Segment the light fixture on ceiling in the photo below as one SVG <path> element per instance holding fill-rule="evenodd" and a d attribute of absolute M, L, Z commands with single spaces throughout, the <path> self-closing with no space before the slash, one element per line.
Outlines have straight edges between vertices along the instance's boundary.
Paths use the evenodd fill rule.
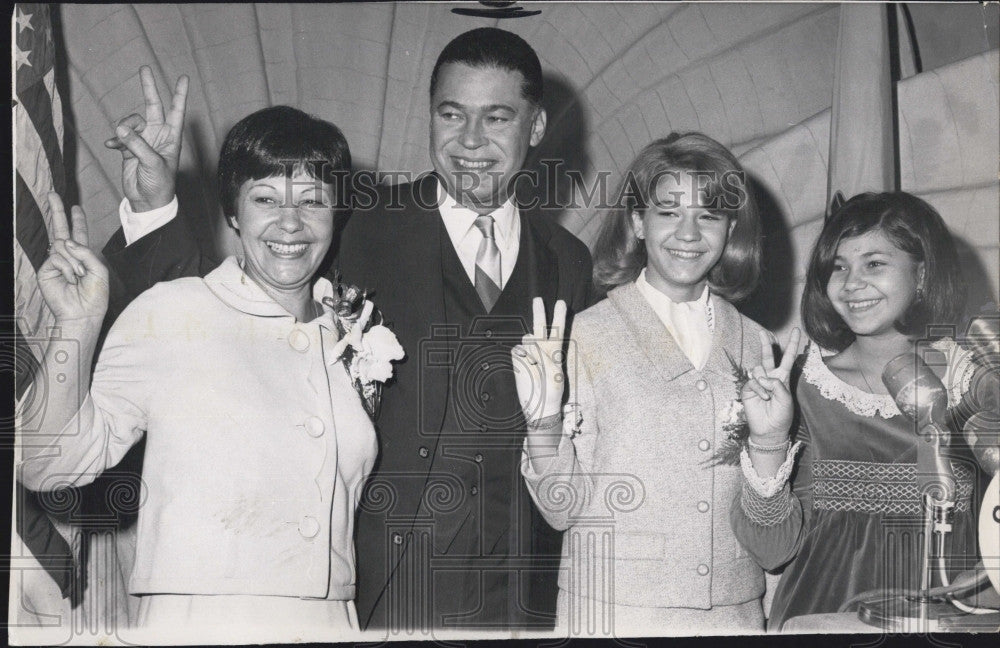
<path fill-rule="evenodd" d="M 516 4 L 516 1 L 498 0 L 480 0 L 479 4 L 484 8 L 455 8 L 451 9 L 452 13 L 468 16 L 483 17 L 498 19 L 504 19 L 526 17 L 540 14 L 542 10 L 527 10 L 522 7 L 511 6 Z"/>

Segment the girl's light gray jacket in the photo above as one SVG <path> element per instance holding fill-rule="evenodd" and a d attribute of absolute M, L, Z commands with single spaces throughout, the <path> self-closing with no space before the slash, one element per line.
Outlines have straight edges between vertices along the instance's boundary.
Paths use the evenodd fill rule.
<path fill-rule="evenodd" d="M 702 371 L 694 368 L 633 282 L 610 291 L 608 298 L 575 317 L 567 358 L 569 401 L 580 404 L 583 419 L 578 436 L 563 436 L 556 454 L 543 473 L 536 473 L 526 455 L 521 469 L 535 502 L 551 525 L 564 531 L 559 588 L 593 599 L 634 606 L 707 608 L 748 602 L 764 594 L 763 571 L 739 544 L 730 526 L 730 506 L 738 506 L 743 480 L 739 465 L 710 467 L 706 463 L 726 437 L 723 427 L 731 404 L 737 396 L 734 371 L 726 351 L 748 371 L 761 362 L 760 327 L 719 296 L 712 295 L 715 319 L 712 351 Z"/>

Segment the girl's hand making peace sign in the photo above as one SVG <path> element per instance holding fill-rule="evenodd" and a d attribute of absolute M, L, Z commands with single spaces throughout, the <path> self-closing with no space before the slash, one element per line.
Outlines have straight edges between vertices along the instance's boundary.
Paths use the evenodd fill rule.
<path fill-rule="evenodd" d="M 533 301 L 533 333 L 523 336 L 522 343 L 512 348 L 512 357 L 516 389 L 527 422 L 537 421 L 561 412 L 565 380 L 563 369 L 564 342 L 567 307 L 563 300 L 558 300 L 554 307 L 551 334 L 548 333 L 543 300 L 537 296 Z"/>
<path fill-rule="evenodd" d="M 750 372 L 750 378 L 743 389 L 741 395 L 750 431 L 750 439 L 755 443 L 762 445 L 773 445 L 787 440 L 794 413 L 794 402 L 789 386 L 790 373 L 798 351 L 801 334 L 797 327 L 790 332 L 780 363 L 776 366 L 773 352 L 774 338 L 766 330 L 760 333 L 762 353 L 762 365 L 755 366 Z"/>

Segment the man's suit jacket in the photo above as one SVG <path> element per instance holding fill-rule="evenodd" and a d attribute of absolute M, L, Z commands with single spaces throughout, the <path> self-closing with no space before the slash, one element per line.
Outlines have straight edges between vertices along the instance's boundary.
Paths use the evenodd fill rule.
<path fill-rule="evenodd" d="M 401 557 L 419 561 L 426 550 L 413 541 L 418 535 L 411 532 L 423 499 L 433 497 L 426 489 L 432 466 L 427 457 L 434 457 L 448 399 L 448 371 L 427 371 L 428 358 L 421 357 L 441 326 L 448 324 L 441 264 L 443 246 L 453 245 L 442 225 L 437 205 L 438 177 L 429 174 L 412 183 L 381 189 L 373 209 L 355 211 L 344 229 L 339 244 L 338 267 L 345 281 L 366 289 L 407 352 L 407 358 L 396 366 L 396 378 L 386 389 L 378 423 L 380 456 L 361 507 L 357 538 L 358 566 L 358 612 L 362 627 L 381 627 L 386 621 L 387 587 L 407 569 L 421 569 L 413 563 L 401 563 Z M 584 309 L 591 297 L 592 267 L 589 252 L 584 244 L 562 228 L 536 214 L 520 214 L 523 232 L 517 263 L 527 262 L 531 296 L 542 296 L 549 314 L 557 298 L 565 300 L 571 313 Z M 431 588 L 407 588 L 405 604 L 411 608 L 434 604 L 422 599 Z M 433 519 L 438 531 L 451 532 L 457 527 L 442 514 Z M 554 610 L 555 588 L 541 595 Z M 489 317 L 505 315 L 494 310 Z"/>

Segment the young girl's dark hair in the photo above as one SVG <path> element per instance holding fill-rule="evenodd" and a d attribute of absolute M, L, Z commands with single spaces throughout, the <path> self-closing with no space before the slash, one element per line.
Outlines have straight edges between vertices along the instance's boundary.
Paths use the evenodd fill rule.
<path fill-rule="evenodd" d="M 239 190 L 246 181 L 278 176 L 289 178 L 300 168 L 316 179 L 329 183 L 335 187 L 334 207 L 343 212 L 349 207 L 349 196 L 342 189 L 350 186 L 345 177 L 351 171 L 351 156 L 348 144 L 341 130 L 335 124 L 315 118 L 300 110 L 289 106 L 280 105 L 266 108 L 252 113 L 241 120 L 230 129 L 222 146 L 218 167 L 218 182 L 221 206 L 225 217 L 235 217 Z"/>
<path fill-rule="evenodd" d="M 722 257 L 709 273 L 708 282 L 714 292 L 731 301 L 737 301 L 749 295 L 756 286 L 760 273 L 761 248 L 759 215 L 756 204 L 747 185 L 745 172 L 735 157 L 724 145 L 701 133 L 690 132 L 682 134 L 673 133 L 646 146 L 629 166 L 619 187 L 614 206 L 605 214 L 604 223 L 595 248 L 594 282 L 603 291 L 635 280 L 647 262 L 645 243 L 635 236 L 631 215 L 657 202 L 656 189 L 658 181 L 668 174 L 681 174 L 685 181 L 697 182 L 697 187 L 712 212 L 724 215 L 736 223 L 729 237 Z"/>
<path fill-rule="evenodd" d="M 807 334 L 821 346 L 834 351 L 841 351 L 854 342 L 855 335 L 835 310 L 827 294 L 827 286 L 831 276 L 838 248 L 842 240 L 879 229 L 898 248 L 925 265 L 922 298 L 918 295 L 896 325 L 896 330 L 908 335 L 924 333 L 928 324 L 956 324 L 964 306 L 966 290 L 954 242 L 938 212 L 922 199 L 904 192 L 858 194 L 846 202 L 826 222 L 811 255 L 801 307 L 803 321 Z"/>

